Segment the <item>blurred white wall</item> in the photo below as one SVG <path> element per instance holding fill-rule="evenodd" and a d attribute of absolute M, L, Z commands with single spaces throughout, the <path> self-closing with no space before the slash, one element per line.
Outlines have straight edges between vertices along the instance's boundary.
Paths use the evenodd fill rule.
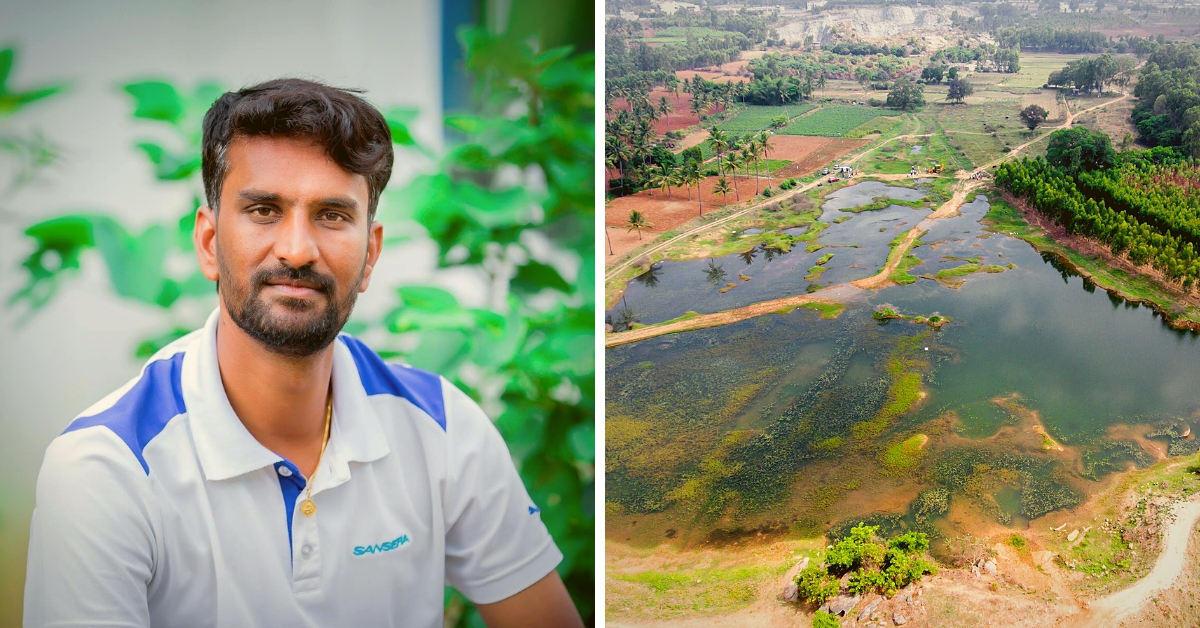
<path fill-rule="evenodd" d="M 0 0 L 0 48 L 15 46 L 19 56 L 8 85 L 19 89 L 66 81 L 70 89 L 0 122 L 0 134 L 27 135 L 36 129 L 63 148 L 64 160 L 16 195 L 0 199 L 0 304 L 24 284 L 25 275 L 19 264 L 32 250 L 32 241 L 20 233 L 28 225 L 63 213 L 91 209 L 118 216 L 136 232 L 151 221 L 177 217 L 199 185 L 158 183 L 134 142 L 149 136 L 164 137 L 152 123 L 132 120 L 132 101 L 118 86 L 135 80 L 162 79 L 188 89 L 203 80 L 214 80 L 230 89 L 281 76 L 313 77 L 335 85 L 366 88 L 366 98 L 381 108 L 412 105 L 423 112 L 413 131 L 422 143 L 436 148 L 441 142 L 440 111 L 439 3 L 434 0 L 289 0 L 285 1 L 181 0 Z M 27 538 L 35 478 L 46 446 L 75 415 L 137 374 L 141 362 L 131 356 L 138 341 L 164 329 L 163 312 L 114 297 L 100 255 L 93 250 L 84 256 L 85 271 L 67 283 L 51 303 L 25 325 L 18 326 L 18 311 L 0 306 L 0 520 L 0 626 L 19 625 Z M 359 300 L 359 311 L 381 308 L 393 299 L 380 288 L 429 276 L 434 266 L 432 244 L 422 240 L 385 250 L 370 291 Z M 402 185 L 424 165 L 411 155 L 398 153 L 391 189 Z"/>

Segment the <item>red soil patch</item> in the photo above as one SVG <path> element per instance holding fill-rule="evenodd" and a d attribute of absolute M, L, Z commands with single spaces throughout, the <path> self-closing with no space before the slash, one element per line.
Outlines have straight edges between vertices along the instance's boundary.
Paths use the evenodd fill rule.
<path fill-rule="evenodd" d="M 636 194 L 615 199 L 609 203 L 605 213 L 605 225 L 626 229 L 631 210 L 637 210 L 643 214 L 656 232 L 666 231 L 699 216 L 700 209 L 695 188 L 689 193 L 685 188 L 675 187 L 667 194 L 660 189 L 644 190 Z M 703 208 L 706 213 L 728 203 L 738 204 L 738 195 L 731 191 L 726 198 L 712 192 L 719 177 L 707 177 L 700 185 L 703 201 Z M 754 197 L 756 188 L 755 178 L 751 175 L 747 177 L 738 175 L 736 185 L 742 202 L 747 201 Z M 759 190 L 767 186 L 767 179 L 764 172 L 758 183 Z M 734 186 L 734 179 L 731 175 L 726 177 L 730 187 Z"/>
<path fill-rule="evenodd" d="M 686 79 L 690 80 L 696 76 L 700 76 L 705 79 L 711 81 L 724 75 L 720 72 L 696 70 L 682 70 L 676 72 L 676 76 L 680 79 Z"/>
<path fill-rule="evenodd" d="M 866 139 L 825 138 L 793 136 L 775 136 L 772 140 L 772 145 L 781 140 L 786 139 L 826 140 L 802 158 L 792 159 L 792 163 L 780 169 L 778 176 L 785 178 L 803 176 L 808 174 L 830 163 L 839 157 L 868 143 Z M 771 158 L 782 159 L 789 159 L 781 156 L 782 152 L 776 153 L 773 149 Z M 783 147 L 783 141 L 778 144 Z"/>
<path fill-rule="evenodd" d="M 677 146 L 674 152 L 679 153 L 688 148 L 702 144 L 710 136 L 708 130 L 697 130 L 685 136 L 682 140 L 677 143 Z"/>
<path fill-rule="evenodd" d="M 606 257 L 620 256 L 627 252 L 656 238 L 662 232 L 657 230 L 652 231 L 643 229 L 641 233 L 641 239 L 639 239 L 637 230 L 628 231 L 626 227 L 610 226 L 606 225 L 607 238 L 603 250 Z M 611 243 L 612 255 L 609 255 L 609 247 Z"/>
<path fill-rule="evenodd" d="M 657 107 L 661 98 L 666 97 L 673 110 L 667 117 L 656 120 L 653 130 L 659 135 L 664 135 L 668 130 L 679 131 L 685 128 L 699 124 L 699 117 L 690 112 L 692 98 L 691 94 L 683 92 L 677 95 L 664 89 L 655 89 L 648 96 L 650 103 Z M 627 111 L 631 109 L 625 98 L 619 98 L 612 101 L 612 113 L 606 117 L 613 120 L 616 111 Z M 715 108 L 711 107 L 707 113 L 711 113 Z"/>

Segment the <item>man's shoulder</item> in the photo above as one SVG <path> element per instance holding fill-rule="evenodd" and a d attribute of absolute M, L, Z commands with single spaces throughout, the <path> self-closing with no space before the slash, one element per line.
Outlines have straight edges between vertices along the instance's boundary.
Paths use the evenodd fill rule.
<path fill-rule="evenodd" d="M 144 472 L 149 474 L 149 468 L 143 455 L 146 446 L 159 435 L 172 419 L 186 412 L 182 382 L 183 363 L 187 350 L 196 338 L 197 331 L 180 338 L 164 347 L 150 358 L 135 377 L 79 414 L 51 445 L 59 450 L 57 458 L 67 454 L 71 450 L 78 450 L 83 443 L 88 456 L 104 450 L 128 460 L 127 449 Z M 73 447 L 65 447 L 69 441 Z"/>
<path fill-rule="evenodd" d="M 447 427 L 447 402 L 453 403 L 457 393 L 461 394 L 457 389 L 438 374 L 406 365 L 386 361 L 361 340 L 343 332 L 338 339 L 349 351 L 354 360 L 362 386 L 368 397 L 383 396 L 406 401 L 433 420 L 444 432 Z"/>

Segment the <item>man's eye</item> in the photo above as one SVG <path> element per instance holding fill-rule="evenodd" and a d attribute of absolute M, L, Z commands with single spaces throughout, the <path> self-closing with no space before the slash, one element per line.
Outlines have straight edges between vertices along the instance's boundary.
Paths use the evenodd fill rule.
<path fill-rule="evenodd" d="M 258 216 L 263 217 L 270 217 L 273 212 L 272 208 L 263 206 L 252 209 L 252 213 Z"/>
<path fill-rule="evenodd" d="M 326 212 L 321 216 L 325 220 L 334 222 L 344 220 L 344 217 L 340 214 L 336 212 Z"/>

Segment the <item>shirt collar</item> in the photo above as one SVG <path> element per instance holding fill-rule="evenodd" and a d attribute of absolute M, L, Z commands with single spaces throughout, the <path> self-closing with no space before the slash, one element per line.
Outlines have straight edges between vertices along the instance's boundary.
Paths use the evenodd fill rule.
<path fill-rule="evenodd" d="M 232 409 L 221 380 L 216 351 L 216 333 L 220 309 L 209 316 L 202 332 L 188 349 L 184 359 L 182 378 L 184 399 L 199 461 L 206 479 L 212 481 L 226 480 L 270 466 L 283 458 L 266 448 L 252 436 Z M 367 396 L 352 356 L 342 341 L 335 339 L 333 369 L 333 414 L 330 439 L 320 468 L 329 470 L 323 481 L 318 473 L 318 484 L 337 485 L 349 479 L 349 461 L 368 462 L 384 457 L 390 451 L 379 418 Z"/>

